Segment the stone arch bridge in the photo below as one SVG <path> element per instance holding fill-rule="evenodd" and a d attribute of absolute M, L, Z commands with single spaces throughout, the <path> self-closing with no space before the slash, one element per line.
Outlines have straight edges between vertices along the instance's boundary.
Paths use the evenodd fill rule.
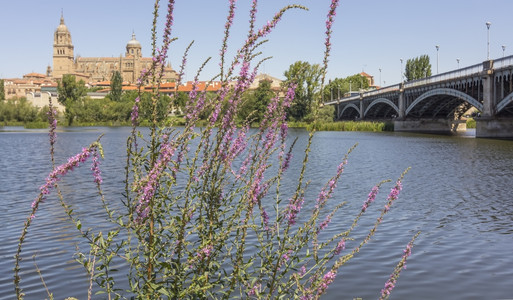
<path fill-rule="evenodd" d="M 513 138 L 513 55 L 499 59 L 486 61 L 482 63 L 429 77 L 390 86 L 348 97 L 327 101 L 323 105 L 335 105 L 337 120 L 367 120 L 394 121 L 394 131 L 430 132 L 435 133 L 452 133 L 458 130 L 466 129 L 465 121 L 461 119 L 466 112 L 473 107 L 479 112 L 476 121 L 476 137 L 495 138 Z"/>

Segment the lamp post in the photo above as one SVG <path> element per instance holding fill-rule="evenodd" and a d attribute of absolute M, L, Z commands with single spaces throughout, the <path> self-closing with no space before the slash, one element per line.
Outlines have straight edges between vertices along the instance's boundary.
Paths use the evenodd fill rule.
<path fill-rule="evenodd" d="M 401 66 L 400 72 L 401 78 L 400 76 L 401 80 L 401 84 L 403 81 L 403 58 L 400 58 Z"/>
<path fill-rule="evenodd" d="M 380 68 L 379 67 L 380 77 L 380 88 L 381 86 L 381 73 L 382 69 Z M 503 45 L 503 47 L 504 47 L 504 46 Z"/>
<path fill-rule="evenodd" d="M 503 59 L 505 56 L 505 52 L 506 46 L 504 45 L 502 45 L 503 55 Z"/>
<path fill-rule="evenodd" d="M 437 75 L 439 72 L 439 45 L 434 46 L 436 47 L 437 53 Z"/>
<path fill-rule="evenodd" d="M 459 70 L 459 65 L 460 59 L 458 58 L 456 58 L 457 63 L 457 67 Z"/>
<path fill-rule="evenodd" d="M 486 22 L 487 30 L 487 60 L 491 59 L 490 58 L 490 42 L 489 35 L 490 29 L 489 31 L 491 24 L 491 22 Z"/>

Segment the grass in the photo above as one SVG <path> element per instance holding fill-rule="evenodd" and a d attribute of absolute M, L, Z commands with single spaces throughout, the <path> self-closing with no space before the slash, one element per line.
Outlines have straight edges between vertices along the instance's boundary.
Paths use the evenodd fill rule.
<path fill-rule="evenodd" d="M 46 122 L 40 121 L 37 121 L 33 122 L 28 122 L 24 124 L 24 127 L 27 129 L 44 129 L 48 127 L 48 123 Z"/>
<path fill-rule="evenodd" d="M 310 124 L 307 124 L 306 128 L 310 130 L 314 129 L 318 131 L 364 131 L 371 132 L 392 131 L 394 130 L 393 123 L 381 122 L 359 121 L 341 121 L 339 122 L 324 122 L 322 123 L 318 122 Z"/>
<path fill-rule="evenodd" d="M 352 121 L 339 121 L 337 122 L 317 122 L 313 123 L 301 122 L 289 122 L 289 127 L 294 128 L 305 128 L 309 130 L 315 129 L 317 131 L 368 131 L 372 132 L 393 131 L 393 123 L 389 122 Z M 108 127 L 127 126 L 131 126 L 131 122 L 107 121 L 102 122 L 74 122 L 71 126 L 82 127 L 87 127 L 104 126 Z M 20 122 L 11 121 L 2 123 L 0 126 L 23 126 L 28 129 L 43 129 L 48 127 L 48 123 L 43 121 L 25 122 Z M 185 122 L 184 117 L 172 117 L 167 119 L 163 125 L 168 126 L 183 126 Z M 471 119 L 467 119 L 467 128 L 475 128 L 475 120 Z M 151 125 L 149 121 L 143 120 L 139 125 L 142 127 L 147 127 Z M 207 121 L 201 122 L 200 120 L 199 126 L 206 126 L 208 122 Z M 259 123 L 256 123 L 251 126 L 259 127 Z M 64 124 L 63 122 L 59 122 L 60 124 Z"/>
<path fill-rule="evenodd" d="M 476 127 L 476 121 L 474 119 L 470 118 L 466 120 L 466 125 L 467 129 L 477 128 Z"/>

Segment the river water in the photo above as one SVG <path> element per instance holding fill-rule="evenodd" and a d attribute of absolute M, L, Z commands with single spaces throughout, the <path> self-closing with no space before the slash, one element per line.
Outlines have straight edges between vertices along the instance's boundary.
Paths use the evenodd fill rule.
<path fill-rule="evenodd" d="M 357 256 L 339 270 L 336 279 L 329 288 L 325 299 L 376 299 L 410 239 L 420 229 L 421 234 L 416 241 L 406 269 L 402 272 L 391 299 L 513 299 L 513 202 L 511 193 L 513 186 L 513 142 L 473 138 L 471 134 L 464 136 L 443 136 L 397 133 L 337 132 L 318 132 L 314 139 L 307 176 L 314 190 L 319 188 L 333 175 L 342 156 L 353 144 L 358 143 L 357 147 L 350 155 L 348 164 L 337 189 L 333 202 L 348 201 L 346 205 L 326 230 L 327 234 L 344 230 L 358 211 L 372 186 L 385 178 L 394 180 L 408 167 L 412 167 L 403 182 L 403 191 L 374 238 Z M 13 258 L 24 221 L 29 213 L 31 204 L 50 169 L 47 131 L 43 130 L 27 130 L 15 127 L 0 128 L 0 210 L 0 218 L 3 229 L 0 233 L 0 299 L 14 299 L 13 270 L 14 262 Z M 46 201 L 42 206 L 28 234 L 24 249 L 21 278 L 26 299 L 44 299 L 48 297 L 34 264 L 41 270 L 46 285 L 56 300 L 71 296 L 86 300 L 88 283 L 81 267 L 73 258 L 76 242 L 76 231 L 56 201 Z M 112 202 L 119 201 L 121 197 L 125 139 L 129 132 L 128 128 L 73 128 L 59 130 L 56 152 L 59 162 L 78 152 L 102 133 L 106 158 L 102 163 L 107 198 Z M 86 191 L 90 184 L 89 167 L 83 167 L 61 183 L 61 188 L 87 224 L 97 225 L 104 223 L 98 199 Z M 354 235 L 363 235 L 376 218 L 377 211 L 383 204 L 388 190 L 393 186 L 391 182 L 385 186 L 375 205 L 361 221 L 362 230 Z M 291 130 L 290 135 L 299 139 L 290 173 L 294 174 L 300 166 L 301 150 L 308 136 L 305 130 Z"/>

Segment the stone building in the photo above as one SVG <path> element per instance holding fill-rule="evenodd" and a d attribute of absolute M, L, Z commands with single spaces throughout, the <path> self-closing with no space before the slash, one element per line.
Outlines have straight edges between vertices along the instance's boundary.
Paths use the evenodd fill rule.
<path fill-rule="evenodd" d="M 367 73 L 362 71 L 362 72 L 358 74 L 365 78 L 368 82 L 368 86 L 371 87 L 375 87 L 374 78 L 375 77 Z"/>
<path fill-rule="evenodd" d="M 52 82 L 51 78 L 48 77 L 44 74 L 34 73 L 24 74 L 23 78 L 10 78 L 4 79 L 4 86 L 5 98 L 8 99 L 25 97 L 28 93 L 36 93 L 41 92 L 42 88 L 55 86 L 56 88 L 56 83 Z"/>
<path fill-rule="evenodd" d="M 125 56 L 113 57 L 74 57 L 74 48 L 69 30 L 65 24 L 63 16 L 61 15 L 60 23 L 54 33 L 53 56 L 53 66 L 52 75 L 54 79 L 60 80 L 64 74 L 70 74 L 75 75 L 77 79 L 82 79 L 87 83 L 109 80 L 114 72 L 119 71 L 124 82 L 135 83 L 139 77 L 143 69 L 149 69 L 152 63 L 152 58 L 148 58 L 142 57 L 142 48 L 140 42 L 136 41 L 135 34 L 132 34 L 132 39 L 127 43 Z M 164 68 L 163 81 L 171 82 L 177 80 L 177 74 L 169 64 Z"/>

